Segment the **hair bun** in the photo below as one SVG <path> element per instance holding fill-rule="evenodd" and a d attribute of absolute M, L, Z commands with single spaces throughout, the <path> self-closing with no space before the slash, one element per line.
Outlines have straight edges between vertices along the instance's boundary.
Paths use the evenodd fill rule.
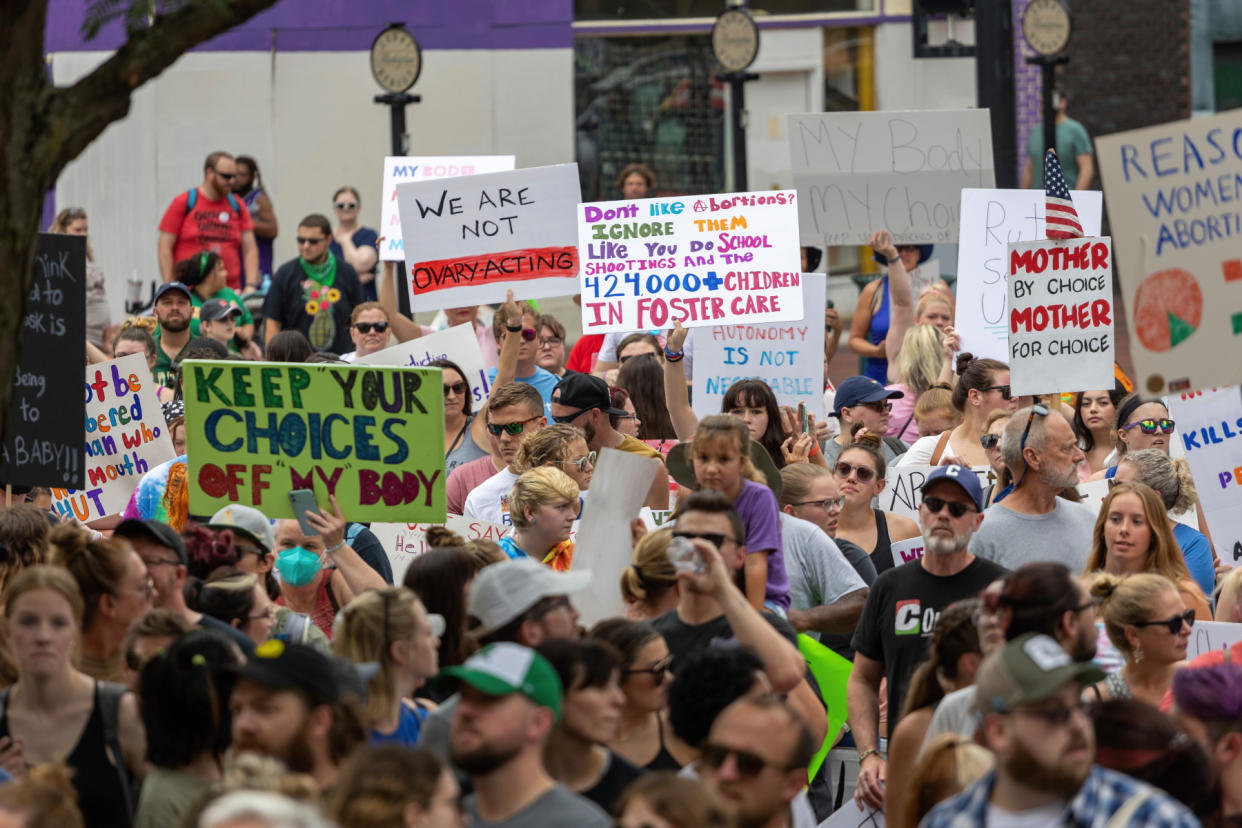
<path fill-rule="evenodd" d="M 863 433 L 855 432 L 852 439 L 852 445 L 862 446 L 873 449 L 878 451 L 881 446 L 881 436 L 871 431 Z"/>
<path fill-rule="evenodd" d="M 971 363 L 975 358 L 973 354 L 969 352 L 960 352 L 957 357 L 955 372 L 959 376 L 963 375 Z"/>
<path fill-rule="evenodd" d="M 1089 588 L 1089 594 L 1103 602 L 1111 598 L 1117 588 L 1120 584 L 1122 579 L 1115 575 L 1102 571 L 1095 574 Z"/>

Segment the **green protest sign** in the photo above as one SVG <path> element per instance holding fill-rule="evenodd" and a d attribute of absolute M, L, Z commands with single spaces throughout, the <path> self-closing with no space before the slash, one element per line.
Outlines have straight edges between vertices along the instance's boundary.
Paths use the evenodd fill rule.
<path fill-rule="evenodd" d="M 214 361 L 188 361 L 182 367 L 185 398 L 191 513 L 206 516 L 233 502 L 255 507 L 271 518 L 293 518 L 288 492 L 299 489 L 312 489 L 320 506 L 329 509 L 329 495 L 334 494 L 349 521 L 443 522 L 446 512 L 443 436 L 443 402 L 439 369 Z"/>

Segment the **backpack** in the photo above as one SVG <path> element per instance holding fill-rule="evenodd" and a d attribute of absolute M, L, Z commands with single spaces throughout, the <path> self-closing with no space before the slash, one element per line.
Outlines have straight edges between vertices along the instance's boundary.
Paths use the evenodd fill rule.
<path fill-rule="evenodd" d="M 198 192 L 198 188 L 193 188 L 187 191 L 187 198 L 185 214 L 188 215 L 194 208 L 196 204 Z M 230 208 L 240 219 L 241 211 L 240 206 L 233 193 L 229 192 L 227 198 Z"/>

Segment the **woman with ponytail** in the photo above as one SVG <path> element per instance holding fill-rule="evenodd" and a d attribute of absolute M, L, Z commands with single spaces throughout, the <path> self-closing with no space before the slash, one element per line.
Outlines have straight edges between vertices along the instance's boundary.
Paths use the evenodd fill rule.
<path fill-rule="evenodd" d="M 867 433 L 857 437 L 853 443 L 842 452 L 835 465 L 833 473 L 844 502 L 838 521 L 836 540 L 845 540 L 857 545 L 870 555 L 877 574 L 889 569 L 895 565 L 891 547 L 892 543 L 919 536 L 922 532 L 916 522 L 908 518 L 872 507 L 871 502 L 885 487 L 886 464 L 879 448 L 879 435 Z"/>
<path fill-rule="evenodd" d="M 1187 646 L 1195 616 L 1194 611 L 1186 609 L 1175 583 L 1163 575 L 1147 572 L 1122 576 L 1100 571 L 1091 581 L 1090 593 L 1098 602 L 1108 638 L 1124 657 L 1124 666 L 1090 689 L 1097 698 L 1134 698 L 1167 712 L 1168 702 L 1165 697 L 1177 669 L 1185 665 Z"/>
<path fill-rule="evenodd" d="M 962 414 L 962 423 L 955 428 L 938 435 L 923 437 L 916 441 L 898 462 L 898 466 L 958 464 L 969 467 L 988 466 L 988 457 L 980 441 L 988 415 L 999 408 L 1011 412 L 1017 409 L 1017 400 L 1011 395 L 1009 367 L 1004 363 L 993 359 L 976 359 L 969 351 L 958 354 L 956 367 L 957 379 L 952 398 L 954 408 Z"/>

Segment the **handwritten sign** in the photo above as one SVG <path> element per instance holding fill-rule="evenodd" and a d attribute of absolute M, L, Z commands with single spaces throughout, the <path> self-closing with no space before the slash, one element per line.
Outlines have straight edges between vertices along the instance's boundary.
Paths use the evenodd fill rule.
<path fill-rule="evenodd" d="M 802 274 L 804 319 L 796 322 L 719 326 L 696 333 L 693 405 L 698 418 L 720 413 L 724 394 L 734 382 L 744 379 L 761 379 L 770 385 L 780 405 L 796 406 L 802 402 L 819 420 L 824 418 L 823 389 L 823 351 L 824 339 L 823 310 L 825 303 L 826 276 L 822 274 Z"/>
<path fill-rule="evenodd" d="M 355 359 L 355 364 L 392 365 L 408 367 L 421 367 L 439 359 L 447 359 L 457 364 L 466 375 L 464 379 L 471 388 L 473 411 L 479 411 L 491 391 L 477 337 L 472 324 L 466 323 L 408 341 Z"/>
<path fill-rule="evenodd" d="M 887 472 L 887 478 L 885 487 L 878 496 L 880 509 L 918 521 L 918 508 L 922 498 L 921 491 L 928 476 L 937 466 L 906 466 L 890 467 Z M 980 466 L 971 469 L 979 479 L 981 487 L 986 488 L 992 481 L 990 476 L 994 474 L 989 466 Z"/>
<path fill-rule="evenodd" d="M 503 156 L 385 157 L 382 184 L 383 197 L 380 235 L 386 237 L 379 252 L 382 261 L 405 261 L 405 255 L 396 188 L 397 184 L 412 181 L 424 181 L 514 170 L 515 156 Z"/>
<path fill-rule="evenodd" d="M 0 481 L 16 485 L 83 487 L 85 483 L 83 446 L 80 436 L 85 414 L 85 404 L 78 381 L 85 337 L 86 238 L 63 234 L 39 234 L 32 279 L 20 333 L 20 352 L 0 455 Z"/>
<path fill-rule="evenodd" d="M 1109 388 L 1114 379 L 1113 298 L 1110 237 L 1019 242 L 1008 245 L 1009 295 L 1008 335 L 1012 393 L 1022 395 Z"/>
<path fill-rule="evenodd" d="M 144 354 L 133 354 L 112 361 L 87 366 L 85 370 L 85 395 L 87 399 L 85 422 L 85 447 L 87 486 L 84 490 L 52 488 L 53 508 L 60 516 L 87 522 L 118 513 L 125 507 L 141 476 L 154 467 L 176 457 L 157 394 Z"/>
<path fill-rule="evenodd" d="M 674 320 L 686 327 L 802 319 L 800 251 L 796 222 L 795 191 L 769 191 L 592 203 L 577 206 L 583 323 L 585 333 L 620 332 L 671 327 Z"/>
<path fill-rule="evenodd" d="M 1008 244 L 1046 238 L 1044 214 L 1046 199 L 1042 190 L 995 190 L 963 189 L 961 195 L 961 229 L 958 252 L 955 328 L 962 340 L 962 349 L 980 357 L 1008 362 Z M 1085 234 L 1098 237 L 1101 224 L 1102 194 L 1097 191 L 1074 191 L 1071 195 Z M 1103 387 L 1113 387 L 1111 378 Z"/>
<path fill-rule="evenodd" d="M 376 520 L 443 521 L 446 511 L 443 441 L 443 401 L 439 369 L 201 361 L 189 361 L 183 365 L 192 514 L 211 514 L 230 502 L 254 506 L 270 518 L 293 518 L 288 492 L 298 489 L 313 489 L 320 507 L 331 509 L 328 496 L 334 493 L 347 518 L 359 521 Z"/>
<path fill-rule="evenodd" d="M 1234 357 L 1242 346 L 1242 220 L 1237 208 L 1242 161 L 1238 111 L 1101 137 L 1095 145 L 1116 243 L 1118 270 L 1129 328 L 1136 387 L 1148 394 L 1194 390 L 1239 382 L 1242 370 Z"/>
<path fill-rule="evenodd" d="M 1237 385 L 1221 389 L 1189 393 L 1169 398 L 1170 414 L 1177 422 L 1177 435 L 1185 454 L 1214 547 L 1222 563 L 1231 567 L 1242 565 L 1242 511 L 1238 508 L 1242 500 L 1242 392 Z"/>
<path fill-rule="evenodd" d="M 901 541 L 891 543 L 892 559 L 895 567 L 921 559 L 924 555 L 925 549 L 925 542 L 921 535 Z"/>
<path fill-rule="evenodd" d="M 958 238 L 960 205 L 959 194 L 963 188 L 990 188 L 995 186 L 989 110 L 976 109 L 955 111 L 833 112 L 789 115 L 789 131 L 793 180 L 800 194 L 800 230 L 807 244 L 839 245 L 866 244 L 874 230 L 888 229 L 898 243 L 950 242 Z"/>
<path fill-rule="evenodd" d="M 401 584 L 412 560 L 430 549 L 426 542 L 426 532 L 433 526 L 442 525 L 468 540 L 484 539 L 497 542 L 512 532 L 512 527 L 502 527 L 486 522 L 449 514 L 443 523 L 372 523 L 369 528 L 384 548 L 392 566 L 394 584 Z"/>
<path fill-rule="evenodd" d="M 574 216 L 581 195 L 576 163 L 440 180 L 399 183 L 396 188 L 411 295 L 414 310 L 440 309 L 470 305 L 503 303 L 510 288 L 520 300 L 577 294 L 578 260 Z"/>
<path fill-rule="evenodd" d="M 1191 636 L 1187 643 L 1187 661 L 1207 652 L 1225 650 L 1242 640 L 1242 624 L 1234 622 L 1220 622 L 1196 619 Z"/>

